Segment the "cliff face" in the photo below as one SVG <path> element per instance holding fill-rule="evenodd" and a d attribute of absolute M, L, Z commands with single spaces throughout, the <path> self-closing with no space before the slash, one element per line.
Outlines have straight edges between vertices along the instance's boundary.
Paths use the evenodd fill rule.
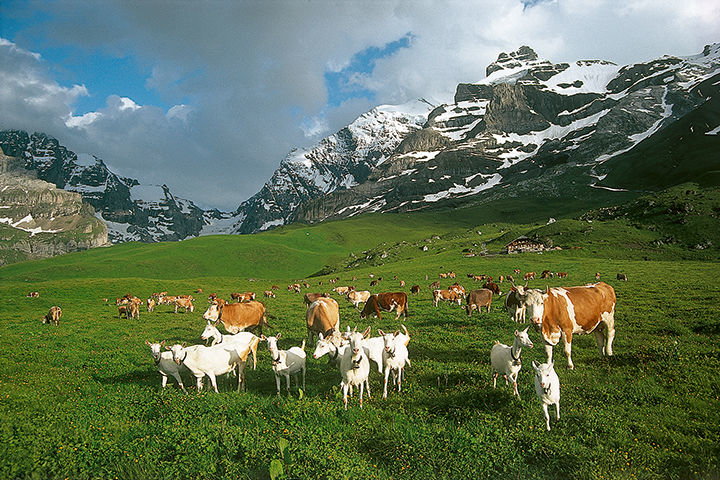
<path fill-rule="evenodd" d="M 34 178 L 33 174 L 24 170 L 21 159 L 5 155 L 0 149 L 0 264 L 25 259 L 47 257 L 63 253 L 91 248 L 107 244 L 108 240 L 107 228 L 103 222 L 97 219 L 93 207 L 84 202 L 79 194 L 63 190 L 48 182 Z"/>

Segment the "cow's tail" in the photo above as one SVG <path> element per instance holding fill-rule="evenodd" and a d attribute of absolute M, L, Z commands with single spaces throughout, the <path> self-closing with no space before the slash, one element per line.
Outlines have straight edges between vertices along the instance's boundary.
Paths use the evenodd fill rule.
<path fill-rule="evenodd" d="M 267 316 L 265 315 L 263 315 L 262 320 L 263 327 L 264 326 L 268 328 L 272 328 L 269 324 L 267 320 Z"/>

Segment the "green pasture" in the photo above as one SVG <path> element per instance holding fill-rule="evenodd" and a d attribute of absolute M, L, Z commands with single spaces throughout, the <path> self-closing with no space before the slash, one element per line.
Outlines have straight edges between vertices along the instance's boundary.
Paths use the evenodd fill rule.
<path fill-rule="evenodd" d="M 390 215 L 380 221 L 364 218 L 309 227 L 293 226 L 271 234 L 242 237 L 210 237 L 170 244 L 148 245 L 129 244 L 0 268 L 0 478 L 75 479 L 261 479 L 276 478 L 397 478 L 652 479 L 717 478 L 720 449 L 720 358 L 717 280 L 720 266 L 710 253 L 692 253 L 675 244 L 654 248 L 655 231 L 639 229 L 626 221 L 580 223 L 475 224 L 471 219 L 431 222 L 413 217 L 403 226 Z M 282 332 L 281 349 L 300 344 L 305 335 L 302 297 L 284 290 L 288 282 L 307 278 L 313 291 L 329 291 L 329 278 L 367 289 L 371 273 L 384 279 L 373 291 L 399 291 L 399 280 L 423 286 L 420 295 L 410 297 L 410 317 L 360 320 L 357 312 L 341 297 L 341 326 L 393 330 L 404 322 L 412 337 L 405 390 L 381 400 L 381 375 L 371 371 L 372 397 L 361 411 L 354 397 L 345 412 L 339 392 L 340 374 L 323 359 L 308 358 L 307 389 L 277 398 L 268 352 L 262 343 L 257 370 L 247 371 L 248 392 L 236 394 L 231 380 L 220 380 L 221 392 L 181 393 L 172 380 L 163 392 L 144 340 L 199 343 L 206 294 L 214 291 L 227 299 L 232 291 L 261 291 L 279 283 L 277 299 L 265 299 L 272 333 Z M 466 288 L 477 287 L 465 274 L 510 274 L 513 269 L 567 271 L 570 278 L 531 281 L 533 287 L 585 284 L 598 272 L 617 290 L 615 357 L 599 358 L 593 337 L 576 337 L 573 347 L 574 371 L 568 370 L 560 347 L 555 349 L 556 368 L 561 380 L 561 418 L 548 433 L 532 384 L 530 361 L 545 359 L 540 337 L 530 330 L 536 348 L 523 351 L 519 401 L 502 382 L 492 390 L 488 354 L 495 339 L 509 344 L 516 327 L 497 300 L 490 313 L 468 317 L 459 307 L 446 304 L 433 308 L 428 284 L 452 269 Z M 135 320 L 118 319 L 116 307 L 103 302 L 128 293 L 145 298 L 153 292 L 192 293 L 198 288 L 196 312 L 175 314 L 166 305 Z M 548 236 L 582 248 L 535 254 L 493 255 L 506 238 L 543 228 Z M 39 320 L 53 304 L 65 311 L 59 328 L 42 325 Z M 464 256 L 462 249 L 482 249 L 484 243 L 489 255 Z M 629 282 L 615 281 L 617 272 L 627 273 Z M 309 277 L 327 265 L 328 276 Z M 40 298 L 25 298 L 31 289 L 41 292 Z"/>

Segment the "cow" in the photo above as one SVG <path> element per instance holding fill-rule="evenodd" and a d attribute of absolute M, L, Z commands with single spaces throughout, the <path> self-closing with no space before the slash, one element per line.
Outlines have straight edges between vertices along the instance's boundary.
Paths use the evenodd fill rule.
<path fill-rule="evenodd" d="M 131 302 L 126 305 L 125 304 L 126 310 L 126 318 L 138 318 L 139 320 L 140 312 L 139 303 L 131 301 Z"/>
<path fill-rule="evenodd" d="M 428 286 L 430 290 L 440 289 L 440 283 L 439 281 L 435 281 L 432 283 L 428 285 L 430 286 Z"/>
<path fill-rule="evenodd" d="M 156 301 L 152 298 L 148 298 L 146 302 L 148 312 L 153 312 L 156 305 Z"/>
<path fill-rule="evenodd" d="M 354 290 L 354 287 L 344 286 L 340 286 L 342 287 L 336 287 L 331 290 L 341 295 L 346 295 L 352 290 Z"/>
<path fill-rule="evenodd" d="M 369 284 L 370 287 L 376 286 L 378 285 L 378 281 L 376 280 L 372 280 Z"/>
<path fill-rule="evenodd" d="M 519 275 L 521 272 L 521 270 L 517 268 L 515 268 L 514 270 L 513 268 L 513 273 L 517 275 Z"/>
<path fill-rule="evenodd" d="M 401 288 L 404 288 L 406 284 L 404 280 L 400 280 L 399 284 Z"/>
<path fill-rule="evenodd" d="M 320 298 L 326 298 L 330 297 L 328 293 L 308 293 L 304 294 L 303 299 L 304 303 L 308 306 Z"/>
<path fill-rule="evenodd" d="M 433 291 L 433 305 L 437 308 L 439 301 L 455 302 L 460 306 L 463 298 L 458 292 L 451 290 L 445 290 L 437 289 Z"/>
<path fill-rule="evenodd" d="M 487 289 L 483 288 L 470 291 L 467 300 L 466 309 L 468 316 L 472 316 L 472 311 L 477 309 L 480 314 L 484 306 L 489 313 L 492 302 L 493 292 Z"/>
<path fill-rule="evenodd" d="M 601 277 L 601 273 L 597 272 L 596 274 L 595 272 L 595 280 L 598 281 L 599 281 Z"/>
<path fill-rule="evenodd" d="M 420 290 L 421 287 L 418 285 L 413 285 L 410 290 L 412 294 L 418 294 Z"/>
<path fill-rule="evenodd" d="M 276 298 L 276 297 L 275 293 L 271 290 L 268 290 L 264 291 L 264 296 L 267 298 Z"/>
<path fill-rule="evenodd" d="M 363 309 L 360 314 L 360 318 L 365 318 L 375 314 L 382 321 L 381 311 L 391 311 L 396 308 L 396 320 L 402 315 L 407 318 L 408 309 L 407 294 L 404 292 L 389 292 L 387 293 L 380 293 L 370 296 Z"/>
<path fill-rule="evenodd" d="M 501 295 L 500 287 L 495 283 L 491 282 L 488 282 L 483 285 L 483 289 L 487 289 L 493 292 L 493 294 L 497 295 Z"/>
<path fill-rule="evenodd" d="M 52 306 L 49 310 L 47 314 L 43 317 L 42 322 L 44 324 L 49 324 L 59 326 L 59 322 L 62 315 L 62 309 L 58 306 Z"/>
<path fill-rule="evenodd" d="M 235 300 L 238 302 L 246 302 L 250 301 L 255 300 L 256 296 L 257 295 L 253 292 L 246 292 L 242 293 L 231 293 L 231 300 Z"/>
<path fill-rule="evenodd" d="M 458 295 L 463 298 L 464 298 L 466 293 L 465 288 L 456 282 L 452 285 L 448 287 L 448 290 L 455 292 Z"/>
<path fill-rule="evenodd" d="M 36 291 L 32 291 L 34 292 L 29 292 L 26 296 L 26 297 L 31 298 L 38 298 L 40 295 L 40 293 Z"/>
<path fill-rule="evenodd" d="M 506 296 L 505 303 L 505 307 L 512 319 L 516 322 L 521 323 L 525 323 L 525 307 L 521 302 L 521 297 L 524 293 L 524 286 L 513 286 Z"/>
<path fill-rule="evenodd" d="M 541 279 L 545 279 L 552 278 L 554 274 L 549 270 L 543 270 L 540 276 Z"/>
<path fill-rule="evenodd" d="M 324 336 L 330 335 L 334 332 L 339 332 L 340 327 L 339 316 L 339 305 L 333 298 L 325 297 L 319 297 L 309 305 L 306 312 L 306 323 L 308 335 L 308 343 L 312 342 L 313 336 L 320 334 Z"/>
<path fill-rule="evenodd" d="M 554 275 L 557 276 L 559 278 L 566 278 L 568 277 L 568 273 L 566 272 L 558 272 Z"/>
<path fill-rule="evenodd" d="M 497 281 L 498 279 L 497 283 L 503 283 L 505 279 L 506 278 L 502 275 L 499 275 Z"/>
<path fill-rule="evenodd" d="M 261 335 L 263 326 L 270 328 L 265 315 L 265 307 L 261 302 L 253 301 L 248 302 L 236 303 L 227 303 L 223 305 L 216 303 L 211 304 L 207 310 L 203 315 L 203 319 L 216 323 L 221 321 L 224 326 L 226 331 L 231 334 L 235 334 L 247 330 L 257 330 Z"/>
<path fill-rule="evenodd" d="M 371 294 L 369 291 L 358 291 L 352 290 L 347 295 L 347 299 L 356 307 L 354 308 L 359 308 L 359 304 L 367 301 Z"/>
<path fill-rule="evenodd" d="M 194 306 L 192 300 L 185 298 L 179 298 L 179 297 L 175 299 L 174 306 L 174 313 L 177 313 L 179 308 L 183 308 L 185 312 L 190 311 L 191 313 L 194 312 Z"/>
<path fill-rule="evenodd" d="M 617 280 L 623 281 L 627 281 L 627 275 L 623 273 L 618 273 L 616 276 Z"/>
<path fill-rule="evenodd" d="M 572 334 L 594 333 L 601 356 L 613 356 L 612 345 L 615 334 L 614 317 L 616 298 L 614 288 L 603 282 L 582 286 L 559 288 L 549 288 L 544 292 L 534 289 L 528 289 L 519 297 L 526 310 L 526 314 L 534 325 L 539 326 L 545 345 L 548 364 L 552 361 L 553 346 L 563 339 L 565 352 L 570 370 L 574 368 L 571 356 Z"/>
<path fill-rule="evenodd" d="M 272 285 L 270 289 L 273 290 L 278 290 L 281 288 L 277 285 Z"/>
<path fill-rule="evenodd" d="M 529 280 L 533 280 L 535 279 L 536 273 L 534 272 L 528 272 L 526 273 L 525 273 L 523 278 L 527 281 Z"/>

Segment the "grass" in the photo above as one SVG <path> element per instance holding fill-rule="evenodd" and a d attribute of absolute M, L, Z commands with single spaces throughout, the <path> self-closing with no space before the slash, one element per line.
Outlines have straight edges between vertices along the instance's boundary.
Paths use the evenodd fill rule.
<path fill-rule="evenodd" d="M 276 233 L 249 237 L 213 237 L 172 244 L 119 246 L 0 268 L 0 325 L 0 478 L 121 478 L 270 478 L 270 463 L 281 460 L 285 478 L 518 478 L 621 479 L 719 478 L 720 324 L 713 309 L 720 299 L 715 283 L 720 271 L 716 250 L 693 252 L 678 244 L 654 246 L 653 241 L 664 232 L 639 228 L 627 217 L 592 222 L 593 232 L 584 232 L 588 222 L 562 218 L 555 224 L 534 223 L 473 225 L 468 219 L 436 224 L 414 217 L 396 231 L 392 215 L 381 219 L 382 228 L 368 239 L 379 218 L 287 228 Z M 328 290 L 331 276 L 367 289 L 371 273 L 385 278 L 374 292 L 400 290 L 393 276 L 424 288 L 420 295 L 410 297 L 410 316 L 403 321 L 413 336 L 409 348 L 412 362 L 403 391 L 381 400 L 381 380 L 376 371 L 371 373 L 373 396 L 361 411 L 355 397 L 344 412 L 339 391 L 339 373 L 324 362 L 308 359 L 307 391 L 277 398 L 268 352 L 262 343 L 257 371 L 248 370 L 248 391 L 237 395 L 229 380 L 220 380 L 221 392 L 181 393 L 172 382 L 164 391 L 143 340 L 187 341 L 195 344 L 204 325 L 200 312 L 174 315 L 168 306 L 134 320 L 123 320 L 102 299 L 130 293 L 143 297 L 160 290 L 188 294 L 199 288 L 228 298 L 231 291 L 261 290 L 308 276 L 336 260 L 329 275 L 310 278 L 313 291 Z M 561 383 L 561 419 L 546 433 L 542 412 L 533 390 L 530 360 L 544 360 L 540 337 L 530 331 L 537 348 L 523 351 L 519 401 L 504 384 L 492 390 L 488 355 L 494 339 L 509 343 L 516 326 L 496 301 L 491 313 L 471 316 L 448 304 L 433 308 L 427 285 L 442 272 L 454 270 L 465 287 L 475 287 L 465 273 L 509 274 L 513 269 L 569 271 L 568 280 L 549 279 L 530 283 L 536 287 L 587 283 L 598 271 L 617 291 L 615 357 L 599 358 L 592 336 L 577 337 L 573 343 L 574 371 L 568 370 L 560 348 L 554 349 Z M 282 332 L 281 349 L 299 344 L 306 334 L 301 296 L 280 289 L 277 299 L 265 299 L 272 333 Z M 463 248 L 496 250 L 510 236 L 537 231 L 559 243 L 559 237 L 580 248 L 538 254 L 461 256 Z M 391 317 L 362 321 L 350 304 L 341 299 L 341 325 L 393 329 L 400 324 Z M 40 324 L 39 318 L 57 303 L 65 312 L 59 328 Z M 617 271 L 627 273 L 629 282 L 614 281 Z M 29 290 L 41 291 L 40 298 L 25 298 Z M 282 439 L 289 441 L 284 455 L 279 449 Z"/>

